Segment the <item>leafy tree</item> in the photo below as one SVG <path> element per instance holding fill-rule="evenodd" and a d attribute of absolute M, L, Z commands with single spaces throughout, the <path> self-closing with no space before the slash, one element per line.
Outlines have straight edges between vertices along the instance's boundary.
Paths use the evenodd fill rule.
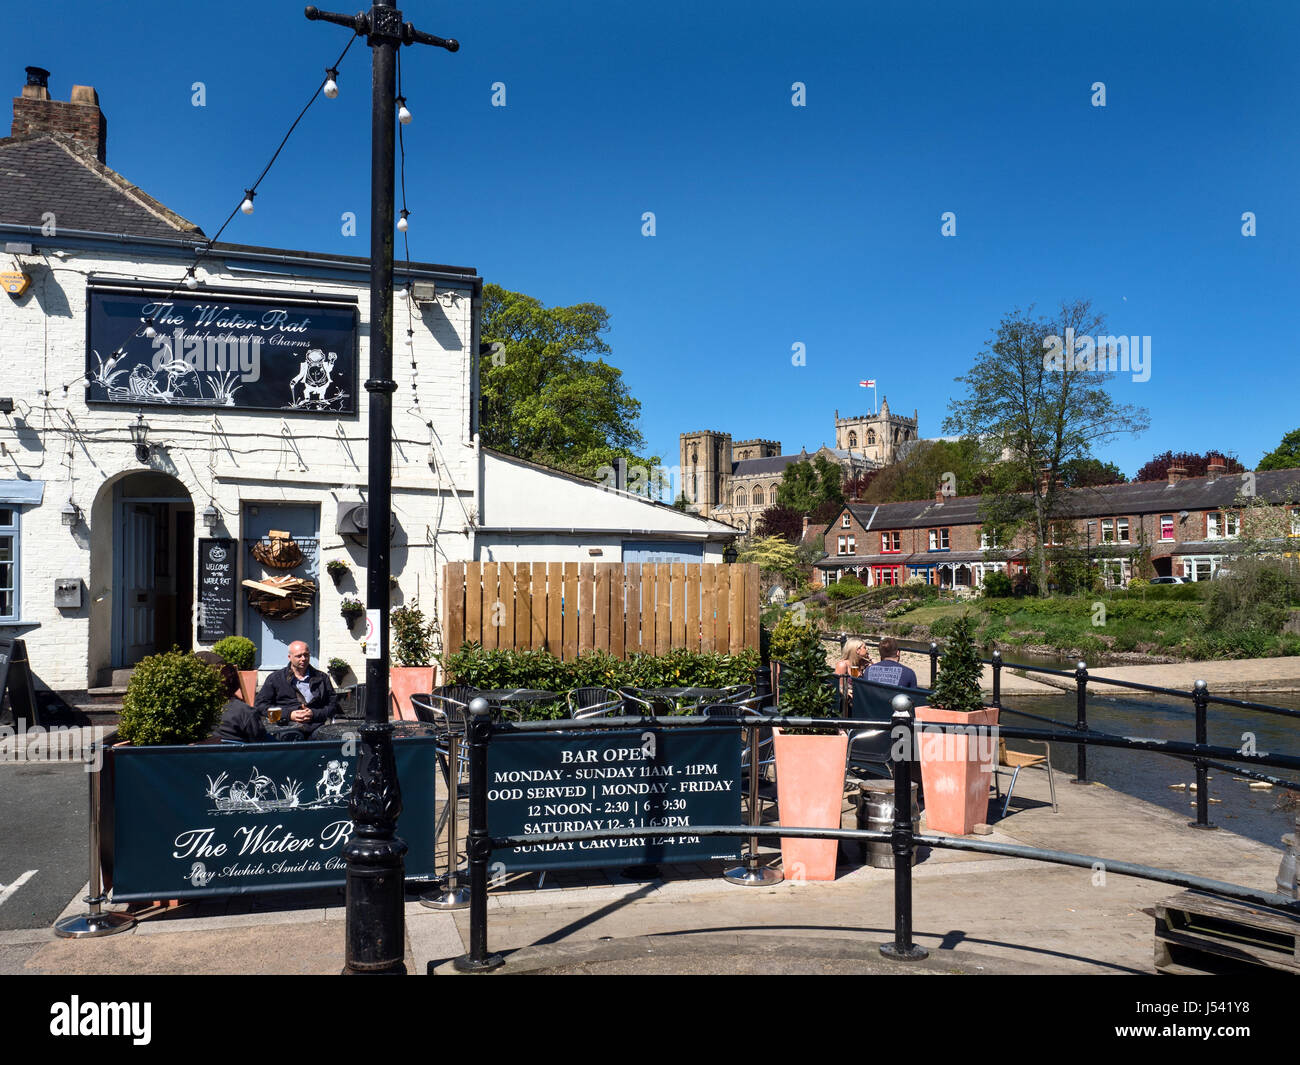
<path fill-rule="evenodd" d="M 977 494 L 988 484 L 989 458 L 975 439 L 966 438 L 956 441 L 918 441 L 908 448 L 900 460 L 877 472 L 862 497 L 864 502 L 879 503 L 931 499 L 938 488 L 951 483 L 954 495 Z"/>
<path fill-rule="evenodd" d="M 803 514 L 796 509 L 775 504 L 764 510 L 760 515 L 754 529 L 756 535 L 761 537 L 778 536 L 792 544 L 796 544 L 800 541 L 803 530 Z"/>
<path fill-rule="evenodd" d="M 1167 478 L 1169 468 L 1174 465 L 1186 466 L 1189 478 L 1205 476 L 1211 456 L 1217 455 L 1221 457 L 1229 473 L 1245 472 L 1245 467 L 1237 460 L 1212 450 L 1204 454 L 1169 451 L 1156 455 L 1135 473 L 1133 480 L 1137 482 L 1162 481 Z"/>
<path fill-rule="evenodd" d="M 482 337 L 485 347 L 480 359 L 481 431 L 483 445 L 519 457 L 595 478 L 601 466 L 610 466 L 618 456 L 648 469 L 658 464 L 658 457 L 641 458 L 637 452 L 646 444 L 636 424 L 641 404 L 630 395 L 619 371 L 601 358 L 611 351 L 601 336 L 608 330 L 609 314 L 603 307 L 589 303 L 547 308 L 534 298 L 487 283 L 482 294 Z"/>
<path fill-rule="evenodd" d="M 752 541 L 738 557 L 737 561 L 743 563 L 758 563 L 760 570 L 773 572 L 793 580 L 798 576 L 798 564 L 794 546 L 779 536 L 767 536 Z"/>
<path fill-rule="evenodd" d="M 1112 463 L 1104 463 L 1098 459 L 1090 457 L 1072 459 L 1063 464 L 1061 474 L 1063 485 L 1068 488 L 1098 487 L 1106 485 L 1126 483 L 1126 476 Z"/>
<path fill-rule="evenodd" d="M 685 512 L 690 510 L 691 502 L 684 490 L 683 490 L 674 502 L 673 507 L 678 510 Z"/>
<path fill-rule="evenodd" d="M 812 460 L 793 463 L 784 469 L 782 481 L 777 489 L 777 503 L 803 513 L 813 513 L 819 506 L 829 502 L 842 505 L 844 498 L 841 481 L 843 471 L 839 465 L 827 459 L 825 455 L 817 454 Z"/>
<path fill-rule="evenodd" d="M 1025 495 L 1003 494 L 996 506 L 1000 527 L 1018 519 L 1032 529 L 1039 590 L 1047 595 L 1047 560 L 1044 550 L 1049 519 L 1056 506 L 1063 467 L 1073 459 L 1088 457 L 1094 445 L 1124 433 L 1139 433 L 1150 425 L 1146 410 L 1117 402 L 1107 390 L 1109 372 L 1072 358 L 1053 363 L 1051 356 L 1064 336 L 1099 337 L 1105 333 L 1104 318 L 1085 301 L 1064 304 L 1051 319 L 1032 318 L 1032 311 L 1015 310 L 1003 318 L 968 374 L 955 380 L 965 386 L 965 394 L 951 401 L 943 431 L 979 439 L 1009 455 L 1001 476 L 994 475 L 993 488 L 1014 479 L 1030 483 Z"/>
<path fill-rule="evenodd" d="M 1300 427 L 1284 435 L 1278 447 L 1264 456 L 1257 465 L 1256 470 L 1263 471 L 1300 467 Z"/>

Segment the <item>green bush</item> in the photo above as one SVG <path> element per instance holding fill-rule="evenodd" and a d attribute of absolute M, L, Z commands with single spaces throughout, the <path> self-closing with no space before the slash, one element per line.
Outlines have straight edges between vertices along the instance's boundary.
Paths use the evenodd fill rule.
<path fill-rule="evenodd" d="M 982 587 L 982 595 L 987 598 L 1010 598 L 1012 594 L 1012 583 L 1010 577 L 1004 573 L 996 571 L 992 571 L 984 575 Z"/>
<path fill-rule="evenodd" d="M 253 641 L 243 636 L 232 635 L 224 638 L 213 645 L 213 651 L 225 661 L 238 670 L 253 670 L 256 654 L 256 646 Z"/>
<path fill-rule="evenodd" d="M 829 586 L 826 591 L 829 599 L 833 602 L 841 602 L 865 594 L 868 589 L 858 580 L 851 578 L 845 578 Z"/>
<path fill-rule="evenodd" d="M 1300 584 L 1295 569 L 1288 560 L 1261 558 L 1234 559 L 1231 576 L 1213 581 L 1205 605 L 1205 620 L 1210 629 L 1225 630 L 1256 630 L 1270 634 L 1278 634 L 1286 620 L 1288 606 L 1300 596 Z"/>
<path fill-rule="evenodd" d="M 664 656 L 637 653 L 623 660 L 603 651 L 590 651 L 566 662 L 543 650 L 510 650 L 486 649 L 470 641 L 455 652 L 442 654 L 441 661 L 449 683 L 465 683 L 481 689 L 524 688 L 552 691 L 561 694 L 576 687 L 603 686 L 616 689 L 625 686 L 648 688 L 667 687 L 719 687 L 752 683 L 760 660 L 757 652 L 749 648 L 735 655 L 674 649 Z M 554 719 L 567 714 L 562 701 L 526 707 L 525 716 L 531 719 Z"/>
<path fill-rule="evenodd" d="M 226 700 L 220 678 L 216 670 L 190 653 L 174 648 L 169 652 L 146 657 L 134 669 L 123 700 L 119 729 L 120 738 L 137 746 L 189 744 L 207 738 L 220 719 Z"/>
<path fill-rule="evenodd" d="M 935 638 L 941 638 L 946 637 L 954 633 L 959 619 L 954 615 L 948 615 L 936 619 L 929 625 L 931 636 Z"/>
<path fill-rule="evenodd" d="M 928 701 L 931 706 L 952 711 L 972 712 L 984 708 L 980 685 L 983 667 L 974 642 L 974 623 L 968 614 L 955 619 L 949 639 L 939 660 L 939 669 Z"/>
<path fill-rule="evenodd" d="M 390 614 L 390 633 L 392 654 L 399 666 L 426 666 L 432 663 L 432 622 L 427 622 L 416 598 L 409 603 L 392 610 Z"/>
<path fill-rule="evenodd" d="M 825 683 L 826 676 L 831 672 L 826 660 L 826 651 L 814 628 L 793 623 L 783 642 L 784 656 L 778 659 L 782 664 L 779 679 L 780 712 L 799 717 L 816 717 L 831 716 L 836 708 L 835 694 Z"/>

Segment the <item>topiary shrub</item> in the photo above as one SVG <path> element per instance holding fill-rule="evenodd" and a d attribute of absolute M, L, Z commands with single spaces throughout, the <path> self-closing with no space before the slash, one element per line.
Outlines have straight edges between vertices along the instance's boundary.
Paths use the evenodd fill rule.
<path fill-rule="evenodd" d="M 410 603 L 392 610 L 390 614 L 390 633 L 392 653 L 399 666 L 429 666 L 432 661 L 432 622 L 427 622 L 417 600 L 413 599 Z"/>
<path fill-rule="evenodd" d="M 190 653 L 174 648 L 170 652 L 146 657 L 134 669 L 124 697 L 119 728 L 119 737 L 135 745 L 175 745 L 193 743 L 209 737 L 220 718 L 226 702 L 220 677 L 216 670 Z"/>
<path fill-rule="evenodd" d="M 256 656 L 256 646 L 253 641 L 243 636 L 232 635 L 224 638 L 213 645 L 213 651 L 225 661 L 238 670 L 253 670 Z"/>
<path fill-rule="evenodd" d="M 951 635 L 939 660 L 939 667 L 934 686 L 928 700 L 930 706 L 951 711 L 974 712 L 983 708 L 980 684 L 983 666 L 975 646 L 973 622 L 969 616 L 961 616 L 954 624 Z"/>

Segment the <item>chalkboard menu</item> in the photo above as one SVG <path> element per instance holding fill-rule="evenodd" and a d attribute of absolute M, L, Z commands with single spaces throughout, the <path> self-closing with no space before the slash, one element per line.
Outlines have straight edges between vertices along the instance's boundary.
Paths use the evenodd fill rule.
<path fill-rule="evenodd" d="M 740 773 L 741 735 L 735 727 L 620 729 L 595 732 L 505 734 L 493 737 L 489 750 L 488 823 L 492 837 L 604 830 L 633 827 L 680 827 L 682 833 L 645 840 L 598 840 L 543 844 L 493 851 L 491 862 L 508 872 L 686 862 L 738 858 L 739 840 L 735 837 L 691 836 L 690 825 L 740 825 Z"/>
<path fill-rule="evenodd" d="M 237 580 L 237 541 L 233 539 L 199 539 L 198 638 L 200 642 L 214 642 L 234 634 Z"/>

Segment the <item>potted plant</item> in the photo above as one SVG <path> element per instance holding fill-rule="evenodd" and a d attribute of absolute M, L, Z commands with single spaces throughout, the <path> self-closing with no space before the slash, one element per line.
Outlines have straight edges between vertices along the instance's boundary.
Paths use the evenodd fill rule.
<path fill-rule="evenodd" d="M 336 685 L 341 685 L 342 680 L 350 670 L 350 664 L 345 660 L 338 657 L 332 657 L 328 663 L 327 671 Z"/>
<path fill-rule="evenodd" d="M 337 587 L 345 575 L 350 572 L 350 565 L 346 560 L 340 559 L 331 559 L 326 566 L 327 571 Z"/>
<path fill-rule="evenodd" d="M 360 617 L 365 613 L 365 607 L 360 601 L 352 597 L 345 596 L 340 603 L 340 613 L 347 621 L 350 627 Z"/>
<path fill-rule="evenodd" d="M 213 647 L 214 652 L 238 671 L 240 680 L 241 696 L 249 705 L 254 705 L 257 693 L 258 673 L 255 667 L 257 647 L 248 637 L 231 635 L 217 642 Z"/>
<path fill-rule="evenodd" d="M 191 653 L 174 650 L 144 658 L 134 668 L 124 696 L 118 731 L 120 740 L 133 745 L 181 745 L 199 742 L 208 738 L 220 719 L 226 702 L 219 675 L 215 669 Z"/>
<path fill-rule="evenodd" d="M 390 612 L 391 653 L 397 664 L 390 668 L 390 690 L 397 718 L 415 720 L 416 716 L 411 703 L 411 695 L 426 694 L 433 690 L 435 679 L 435 669 L 432 664 L 432 622 L 427 622 L 416 598 Z"/>
<path fill-rule="evenodd" d="M 920 732 L 919 750 L 928 829 L 963 835 L 971 833 L 976 825 L 986 821 L 989 791 L 996 754 L 996 728 L 999 708 L 984 706 L 981 691 L 982 665 L 976 648 L 971 618 L 967 615 L 957 620 L 940 663 L 929 704 L 916 707 L 917 723 L 959 724 L 967 727 L 957 732 Z"/>
<path fill-rule="evenodd" d="M 800 827 L 837 828 L 841 827 L 848 734 L 834 728 L 773 728 L 780 824 Z M 824 683 L 828 670 L 825 651 L 815 629 L 785 616 L 773 636 L 773 657 L 779 642 L 784 656 L 780 676 L 780 713 L 798 717 L 831 717 L 836 709 L 834 692 Z M 839 841 L 781 838 L 783 873 L 790 880 L 834 880 Z"/>

